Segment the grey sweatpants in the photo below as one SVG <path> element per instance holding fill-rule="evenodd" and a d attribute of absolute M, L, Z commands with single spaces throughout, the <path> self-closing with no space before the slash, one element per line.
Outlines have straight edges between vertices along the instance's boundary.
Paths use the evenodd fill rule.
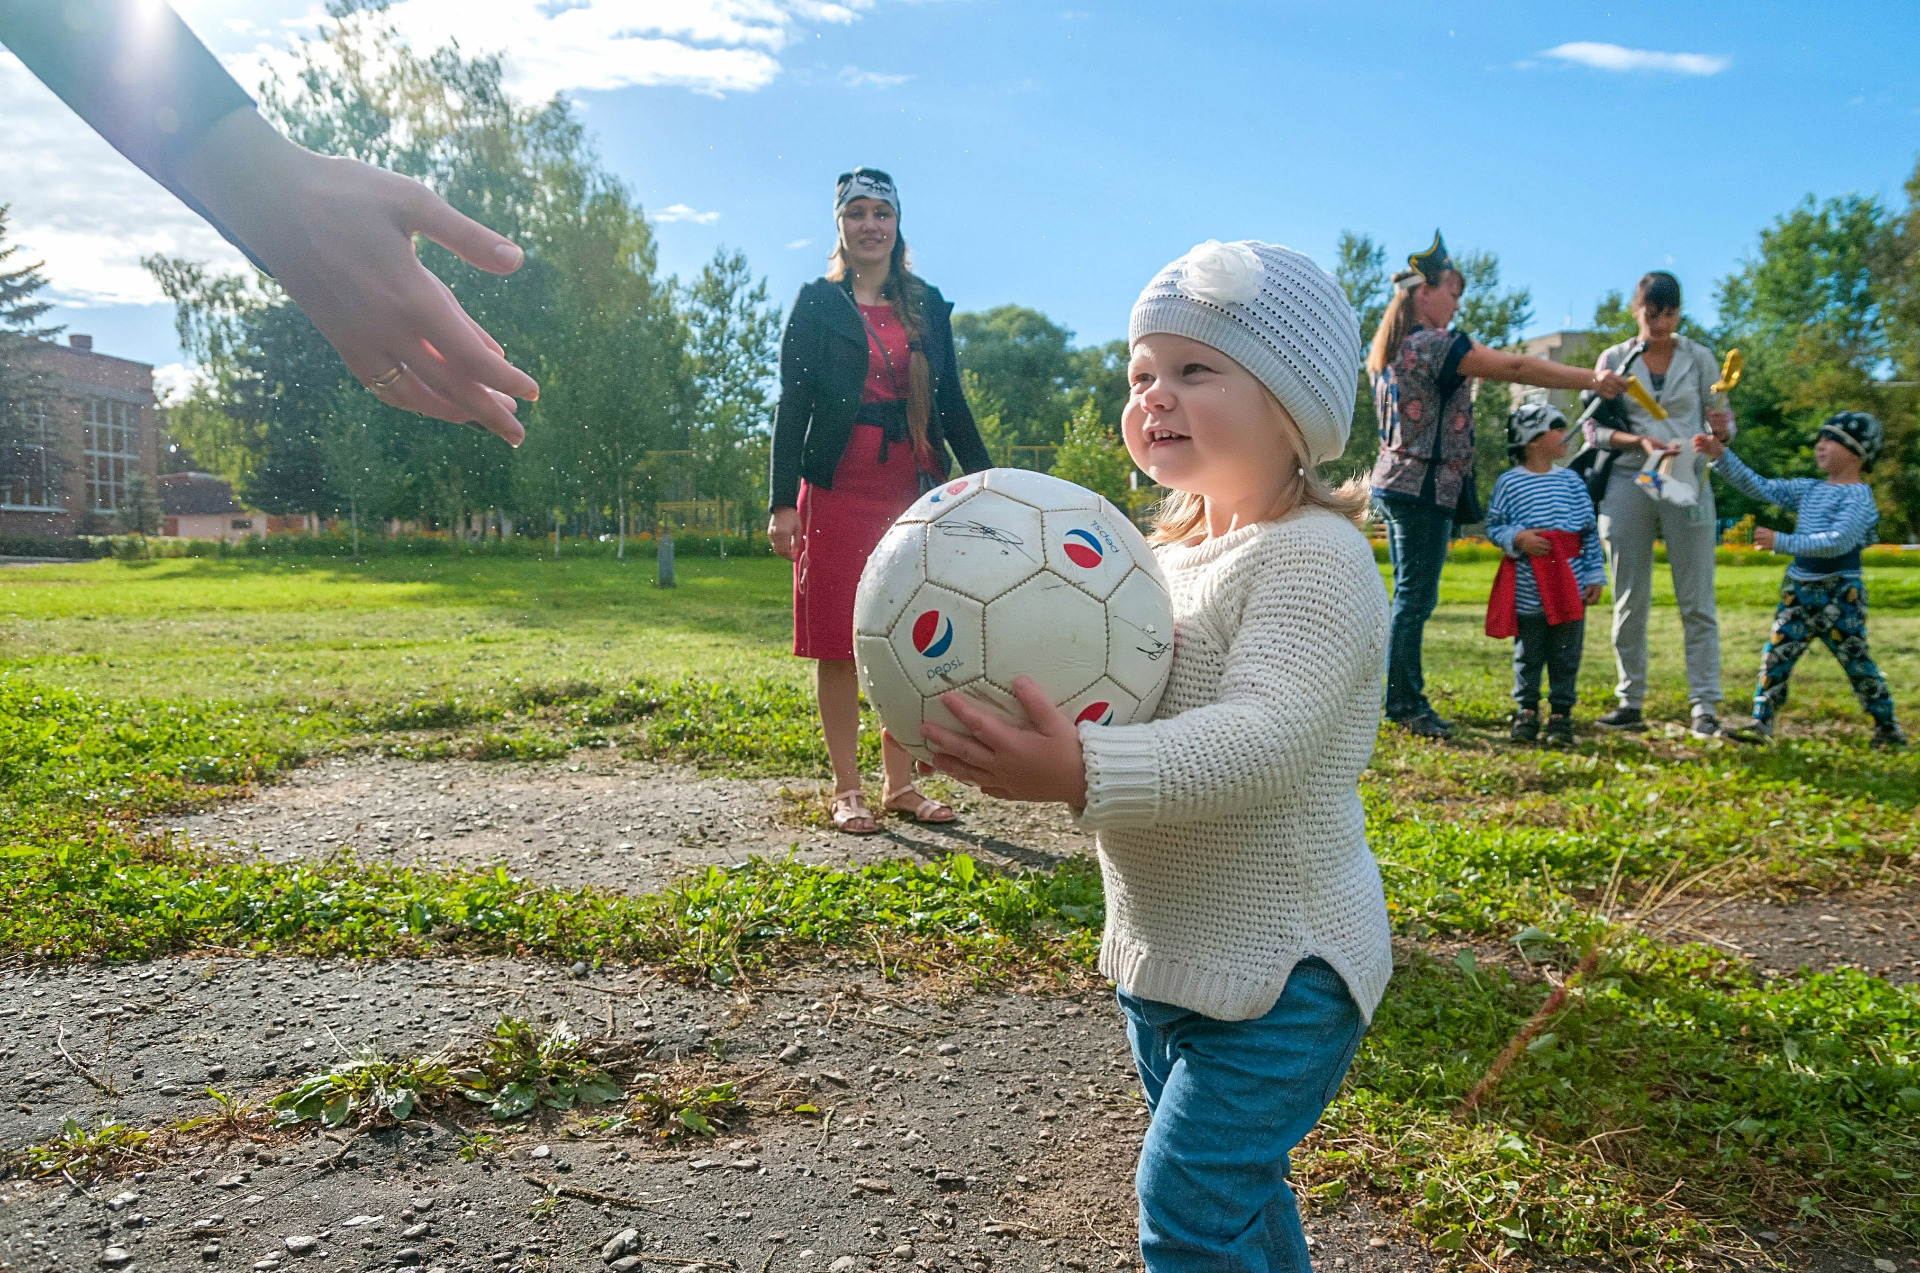
<path fill-rule="evenodd" d="M 1635 470 L 1616 467 L 1600 507 L 1599 529 L 1609 559 L 1614 595 L 1612 638 L 1618 673 L 1616 692 L 1621 705 L 1642 708 L 1647 693 L 1648 623 L 1652 602 L 1655 538 L 1665 541 L 1685 642 L 1688 695 L 1695 712 L 1717 712 L 1721 701 L 1720 648 L 1714 588 L 1715 510 L 1711 486 L 1702 483 L 1700 504 L 1690 510 L 1654 498 L 1635 485 Z"/>

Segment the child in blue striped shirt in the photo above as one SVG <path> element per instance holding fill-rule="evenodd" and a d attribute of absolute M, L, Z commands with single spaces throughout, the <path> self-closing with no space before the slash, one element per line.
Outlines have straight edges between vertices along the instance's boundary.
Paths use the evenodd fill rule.
<path fill-rule="evenodd" d="M 1592 499 L 1579 476 L 1553 462 L 1564 453 L 1569 430 L 1565 416 L 1553 406 L 1539 402 L 1519 408 L 1508 417 L 1508 452 L 1518 462 L 1496 480 L 1487 506 L 1487 536 L 1507 553 L 1488 606 L 1487 634 L 1514 637 L 1514 711 L 1509 737 L 1515 742 L 1534 742 L 1540 737 L 1539 702 L 1544 672 L 1551 682 L 1546 739 L 1549 745 L 1568 746 L 1575 742 L 1571 712 L 1577 697 L 1577 673 L 1584 649 L 1584 607 L 1598 601 L 1607 580 Z"/>
<path fill-rule="evenodd" d="M 1861 705 L 1874 720 L 1874 747 L 1895 748 L 1905 745 L 1887 683 L 1870 656 L 1867 638 L 1867 596 L 1862 573 L 1861 549 L 1873 542 L 1879 513 L 1870 487 L 1863 482 L 1884 444 L 1884 429 L 1876 417 L 1863 412 L 1841 412 L 1829 418 L 1817 431 L 1814 459 L 1827 478 L 1770 479 L 1756 474 L 1719 440 L 1707 434 L 1694 438 L 1694 448 L 1708 455 L 1716 472 L 1748 497 L 1797 511 L 1796 530 L 1789 535 L 1758 527 L 1753 534 L 1756 547 L 1791 556 L 1756 687 L 1752 721 L 1729 729 L 1731 735 L 1753 742 L 1773 737 L 1775 716 L 1786 700 L 1791 670 L 1816 636 L 1824 642 L 1842 666 Z"/>

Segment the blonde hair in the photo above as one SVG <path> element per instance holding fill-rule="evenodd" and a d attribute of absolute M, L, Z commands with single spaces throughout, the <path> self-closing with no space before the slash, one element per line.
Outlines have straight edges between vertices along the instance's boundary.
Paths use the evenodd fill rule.
<path fill-rule="evenodd" d="M 930 439 L 932 396 L 930 367 L 924 352 L 925 324 L 923 310 L 927 285 L 911 272 L 911 257 L 903 236 L 896 231 L 896 239 L 890 255 L 888 273 L 881 289 L 882 299 L 888 301 L 909 339 L 907 421 L 915 453 L 924 466 L 931 467 L 935 461 Z M 845 253 L 844 237 L 839 237 L 830 255 L 826 279 L 837 283 L 847 277 L 851 268 Z"/>
<path fill-rule="evenodd" d="M 1429 285 L 1421 283 L 1413 287 L 1396 288 L 1376 329 L 1365 364 L 1368 375 L 1379 375 L 1394 361 L 1404 340 L 1415 324 L 1414 301 L 1421 288 Z M 1443 272 L 1439 286 L 1446 286 L 1455 279 L 1464 292 L 1465 278 L 1456 270 L 1449 269 Z"/>
<path fill-rule="evenodd" d="M 1268 520 L 1279 520 L 1304 507 L 1329 509 L 1364 530 L 1370 511 L 1371 499 L 1367 475 L 1359 475 L 1336 487 L 1306 458 L 1307 446 L 1297 424 L 1270 391 L 1264 392 L 1281 441 L 1289 448 L 1297 470 L 1286 481 Z M 1197 493 L 1175 491 L 1154 508 L 1151 542 L 1158 544 L 1182 543 L 1200 532 L 1205 526 L 1206 510 L 1205 498 Z"/>

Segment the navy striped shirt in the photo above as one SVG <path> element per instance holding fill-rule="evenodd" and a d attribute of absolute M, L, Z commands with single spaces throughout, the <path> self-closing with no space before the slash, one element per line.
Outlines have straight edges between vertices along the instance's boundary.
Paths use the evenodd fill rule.
<path fill-rule="evenodd" d="M 1772 552 L 1795 557 L 1787 572 L 1792 578 L 1811 579 L 1840 574 L 1860 577 L 1859 549 L 1874 543 L 1879 512 L 1870 487 L 1862 483 L 1840 484 L 1812 478 L 1773 479 L 1759 476 L 1729 449 L 1712 465 L 1727 482 L 1746 495 L 1797 512 L 1795 533 L 1776 535 Z"/>
<path fill-rule="evenodd" d="M 1487 508 L 1486 523 L 1488 537 L 1510 556 L 1522 558 L 1516 577 L 1515 603 L 1518 614 L 1543 613 L 1534 574 L 1514 545 L 1515 535 L 1524 530 L 1556 530 L 1582 533 L 1581 550 L 1571 563 L 1575 580 L 1582 588 L 1607 581 L 1591 497 L 1581 478 L 1561 466 L 1539 474 L 1517 465 L 1502 473 L 1494 484 Z"/>

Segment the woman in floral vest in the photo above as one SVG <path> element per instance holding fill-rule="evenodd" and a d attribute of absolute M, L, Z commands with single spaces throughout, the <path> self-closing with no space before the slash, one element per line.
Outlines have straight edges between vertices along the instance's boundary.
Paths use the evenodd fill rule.
<path fill-rule="evenodd" d="M 1592 389 L 1611 399 L 1625 389 L 1625 380 L 1611 370 L 1588 371 L 1533 357 L 1491 349 L 1450 328 L 1465 286 L 1437 230 L 1432 247 L 1409 257 L 1409 268 L 1393 276 L 1394 293 L 1374 337 L 1367 363 L 1379 419 L 1380 454 L 1370 481 L 1376 510 L 1385 525 L 1394 575 L 1385 716 L 1417 736 L 1446 738 L 1451 724 L 1439 717 L 1425 695 L 1422 662 L 1424 627 L 1437 601 L 1439 579 L 1454 526 L 1480 520 L 1473 482 L 1475 439 L 1470 383 L 1476 378 L 1572 390 Z"/>

